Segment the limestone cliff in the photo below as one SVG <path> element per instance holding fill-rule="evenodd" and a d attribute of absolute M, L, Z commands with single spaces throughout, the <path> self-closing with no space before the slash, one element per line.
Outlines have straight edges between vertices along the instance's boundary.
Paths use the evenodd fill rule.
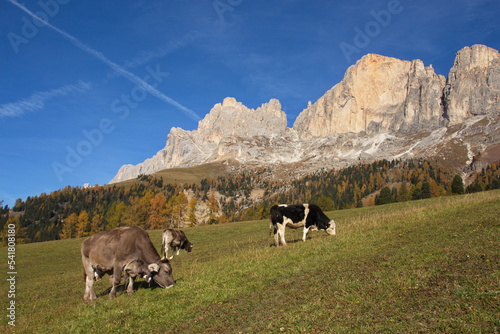
<path fill-rule="evenodd" d="M 287 137 L 288 132 L 286 115 L 281 109 L 281 103 L 277 100 L 273 99 L 255 110 L 248 108 L 231 97 L 227 97 L 222 103 L 216 104 L 203 120 L 199 122 L 197 130 L 187 131 L 180 128 L 172 128 L 167 138 L 166 146 L 151 158 L 137 165 L 123 165 L 111 183 L 134 178 L 141 174 L 150 174 L 166 168 L 192 166 L 208 162 L 227 159 L 245 160 L 251 157 L 256 159 L 265 153 L 260 149 L 273 143 L 283 142 L 283 138 Z"/>
<path fill-rule="evenodd" d="M 421 60 L 415 60 L 411 62 L 372 54 L 368 54 L 348 69 L 342 81 L 331 89 L 315 103 L 311 105 L 300 114 L 293 127 L 299 134 L 301 138 L 311 138 L 351 132 L 357 133 L 400 132 L 410 132 L 426 127 L 436 128 L 440 126 L 443 112 L 440 100 L 445 83 L 445 78 L 434 73 L 433 67 L 425 67 Z"/>
<path fill-rule="evenodd" d="M 193 132 L 173 127 L 168 135 L 166 146 L 154 156 L 140 164 L 123 166 L 111 183 L 134 178 L 141 174 L 149 174 L 168 168 L 193 166 L 211 162 L 233 160 L 245 165 L 259 165 L 299 163 L 301 169 L 310 171 L 322 168 L 345 167 L 363 161 L 411 157 L 435 157 L 455 166 L 469 163 L 473 156 L 500 142 L 500 61 L 498 51 L 481 45 L 460 49 L 447 79 L 435 73 L 432 66 L 425 67 L 421 60 L 407 61 L 371 54 L 365 56 L 347 70 L 343 80 L 301 112 L 292 128 L 287 128 L 287 119 L 279 101 L 274 99 L 254 110 L 247 107 L 233 98 L 227 98 L 221 103 L 215 105 Z"/>
<path fill-rule="evenodd" d="M 449 73 L 443 98 L 446 106 L 446 115 L 449 119 L 451 124 L 459 124 L 471 116 L 498 113 L 500 109 L 500 56 L 498 51 L 483 45 L 475 45 L 471 47 L 466 47 L 458 52 L 453 66 Z"/>

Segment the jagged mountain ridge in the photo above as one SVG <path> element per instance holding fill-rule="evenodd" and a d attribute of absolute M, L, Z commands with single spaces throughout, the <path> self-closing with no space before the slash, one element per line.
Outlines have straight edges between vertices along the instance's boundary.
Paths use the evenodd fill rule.
<path fill-rule="evenodd" d="M 193 166 L 218 161 L 235 160 L 242 164 L 261 165 L 298 163 L 303 171 L 312 171 L 323 168 L 337 168 L 349 166 L 360 161 L 369 161 L 394 158 L 433 157 L 455 168 L 462 168 L 483 152 L 500 144 L 500 57 L 498 51 L 482 45 L 475 45 L 459 51 L 447 78 L 436 74 L 431 66 L 425 67 L 421 60 L 407 61 L 371 54 L 365 56 L 347 70 L 343 80 L 325 93 L 322 97 L 302 111 L 291 128 L 287 127 L 287 119 L 278 100 L 273 99 L 254 110 L 247 107 L 233 98 L 227 98 L 221 103 L 215 105 L 193 132 L 173 127 L 168 136 L 166 146 L 151 158 L 137 165 L 123 165 L 110 183 L 134 178 L 141 174 L 151 174 L 168 168 Z"/>

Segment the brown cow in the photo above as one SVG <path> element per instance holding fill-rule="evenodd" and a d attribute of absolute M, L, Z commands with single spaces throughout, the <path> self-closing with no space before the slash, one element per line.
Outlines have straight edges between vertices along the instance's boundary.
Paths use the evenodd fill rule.
<path fill-rule="evenodd" d="M 116 288 L 120 283 L 123 271 L 129 279 L 127 289 L 127 293 L 133 293 L 133 282 L 137 276 L 143 277 L 148 279 L 148 283 L 152 278 L 161 288 L 169 288 L 175 284 L 172 275 L 172 268 L 168 261 L 161 261 L 160 256 L 153 245 L 147 232 L 141 228 L 136 226 L 130 227 L 121 227 L 111 230 L 95 234 L 83 242 L 81 246 L 82 261 L 84 269 L 84 278 L 86 285 L 84 296 L 84 301 L 95 300 L 97 297 L 93 288 L 94 281 L 99 279 L 105 274 L 109 274 L 112 287 L 109 295 L 110 299 L 116 297 Z"/>
<path fill-rule="evenodd" d="M 183 231 L 171 229 L 164 229 L 162 237 L 162 246 L 161 251 L 162 259 L 166 259 L 171 260 L 173 259 L 174 255 L 179 255 L 181 249 L 185 249 L 187 252 L 191 252 L 194 245 L 188 241 L 187 237 Z M 168 258 L 168 249 L 171 248 L 173 252 L 172 256 Z"/>

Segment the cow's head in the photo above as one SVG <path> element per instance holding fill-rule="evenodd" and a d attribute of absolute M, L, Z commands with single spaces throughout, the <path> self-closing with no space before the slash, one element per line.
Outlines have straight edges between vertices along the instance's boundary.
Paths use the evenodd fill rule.
<path fill-rule="evenodd" d="M 163 288 L 167 288 L 172 287 L 175 283 L 172 274 L 172 268 L 168 260 L 162 260 L 162 261 L 149 264 L 148 267 L 147 281 L 150 282 L 152 278 L 159 286 Z"/>
<path fill-rule="evenodd" d="M 329 225 L 329 226 L 326 230 L 326 232 L 330 235 L 336 235 L 336 225 L 334 221 L 335 220 L 330 220 Z"/>
<path fill-rule="evenodd" d="M 188 241 L 186 241 L 183 246 L 183 247 L 187 252 L 191 252 L 194 245 L 195 244 L 193 244 Z"/>

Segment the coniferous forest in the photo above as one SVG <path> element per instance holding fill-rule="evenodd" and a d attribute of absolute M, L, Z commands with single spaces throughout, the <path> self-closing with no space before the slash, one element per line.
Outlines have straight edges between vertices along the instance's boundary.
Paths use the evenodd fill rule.
<path fill-rule="evenodd" d="M 404 161 L 397 160 L 389 161 L 385 160 L 372 163 L 363 163 L 343 169 L 319 171 L 292 181 L 278 180 L 270 177 L 271 171 L 265 168 L 239 173 L 231 177 L 208 178 L 192 184 L 165 183 L 161 177 L 142 175 L 131 185 L 110 185 L 81 188 L 69 186 L 54 192 L 17 200 L 14 208 L 0 205 L 0 231 L 4 244 L 8 224 L 16 224 L 16 238 L 18 243 L 38 242 L 87 236 L 97 232 L 121 226 L 137 225 L 147 229 L 181 228 L 203 224 L 213 224 L 267 218 L 271 206 L 280 203 L 315 203 L 326 211 L 376 205 L 494 189 L 500 189 L 500 171 L 496 163 L 471 174 L 469 183 L 466 187 L 461 176 L 447 170 L 434 166 L 428 161 L 421 159 Z"/>

